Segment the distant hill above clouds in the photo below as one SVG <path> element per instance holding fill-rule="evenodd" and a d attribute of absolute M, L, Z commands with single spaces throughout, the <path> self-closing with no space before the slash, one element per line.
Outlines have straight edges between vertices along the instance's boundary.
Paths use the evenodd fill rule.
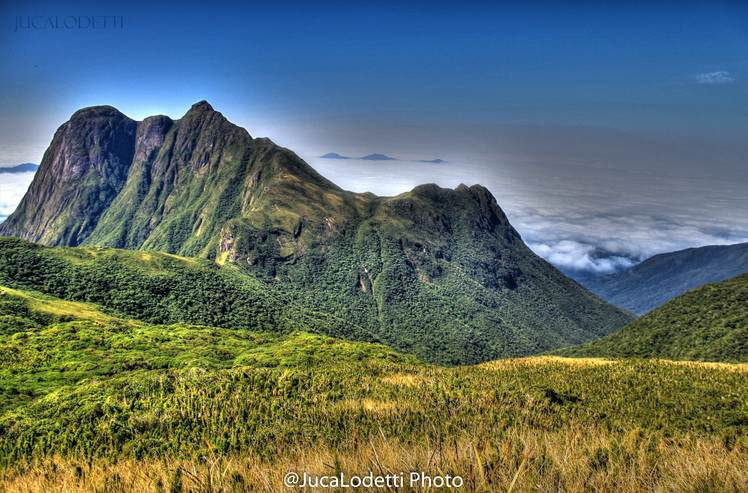
<path fill-rule="evenodd" d="M 618 306 L 632 310 L 638 316 L 642 315 L 685 292 L 712 282 L 718 282 L 748 272 L 748 243 L 741 244 L 708 246 L 688 249 L 656 255 L 627 270 L 621 272 L 580 281 L 582 285 L 605 300 Z"/>
<path fill-rule="evenodd" d="M 39 165 L 31 163 L 25 163 L 12 167 L 0 167 L 0 173 L 12 173 L 31 172 L 35 172 L 39 169 Z"/>
<path fill-rule="evenodd" d="M 325 159 L 344 159 L 342 160 L 352 159 L 352 158 L 345 156 L 340 155 L 336 153 L 329 153 L 322 156 L 320 156 L 320 158 Z"/>
<path fill-rule="evenodd" d="M 395 159 L 382 154 L 375 153 L 360 158 L 360 159 L 365 160 L 380 161 L 391 160 L 395 160 Z"/>

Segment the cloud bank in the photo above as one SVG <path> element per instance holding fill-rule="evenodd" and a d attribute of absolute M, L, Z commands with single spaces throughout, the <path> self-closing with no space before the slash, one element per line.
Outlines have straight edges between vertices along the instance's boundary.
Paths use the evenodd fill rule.
<path fill-rule="evenodd" d="M 570 276 L 580 279 L 616 272 L 632 267 L 646 258 L 640 255 L 635 256 L 630 252 L 619 252 L 608 250 L 602 244 L 615 244 L 617 240 L 605 240 L 597 244 L 594 240 L 588 242 L 565 239 L 547 244 L 541 243 L 533 243 L 528 241 L 528 245 L 533 251 Z"/>
<path fill-rule="evenodd" d="M 748 241 L 748 231 L 727 223 L 705 225 L 698 216 L 692 215 L 654 217 L 643 215 L 620 217 L 602 213 L 595 215 L 591 214 L 583 218 L 573 218 L 533 214 L 517 217 L 514 222 L 529 247 L 536 253 L 551 263 L 568 276 L 579 280 L 617 272 L 627 269 L 656 254 L 675 251 L 696 246 L 733 244 Z"/>

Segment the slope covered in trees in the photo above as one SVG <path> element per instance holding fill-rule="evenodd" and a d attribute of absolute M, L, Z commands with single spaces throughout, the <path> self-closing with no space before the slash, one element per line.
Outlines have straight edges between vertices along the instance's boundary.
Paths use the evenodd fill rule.
<path fill-rule="evenodd" d="M 675 360 L 710 361 L 742 363 L 748 363 L 748 274 L 744 274 L 718 283 L 711 283 L 683 294 L 639 318 L 616 333 L 588 344 L 562 349 L 554 353 L 571 357 L 623 357 L 654 358 Z"/>

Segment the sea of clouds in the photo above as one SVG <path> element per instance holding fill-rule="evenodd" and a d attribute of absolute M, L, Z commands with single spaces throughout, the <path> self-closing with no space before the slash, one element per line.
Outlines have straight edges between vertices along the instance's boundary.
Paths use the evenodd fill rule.
<path fill-rule="evenodd" d="M 15 210 L 29 186 L 35 174 L 34 172 L 25 172 L 21 173 L 0 173 L 0 222 L 2 222 Z"/>
<path fill-rule="evenodd" d="M 579 280 L 625 270 L 653 255 L 699 246 L 748 242 L 748 177 L 742 170 L 714 165 L 701 167 L 671 162 L 656 166 L 641 160 L 634 165 L 586 160 L 581 163 L 569 160 L 554 162 L 551 152 L 539 159 L 509 158 L 502 162 L 454 159 L 447 163 L 429 164 L 403 160 L 380 163 L 315 159 L 309 162 L 323 174 L 346 189 L 389 196 L 405 192 L 422 183 L 434 183 L 451 189 L 462 183 L 469 185 L 479 183 L 489 188 L 528 246 L 566 274 Z"/>

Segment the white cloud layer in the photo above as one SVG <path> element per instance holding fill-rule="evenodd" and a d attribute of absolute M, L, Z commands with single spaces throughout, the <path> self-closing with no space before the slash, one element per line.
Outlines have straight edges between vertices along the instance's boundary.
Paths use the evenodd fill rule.
<path fill-rule="evenodd" d="M 701 84 L 718 85 L 722 85 L 732 83 L 736 80 L 726 71 L 715 71 L 717 72 L 700 73 L 695 76 L 697 82 Z"/>
<path fill-rule="evenodd" d="M 34 172 L 25 172 L 23 173 L 4 173 L 0 174 L 0 222 L 4 221 L 17 207 L 30 184 L 35 174 Z"/>
<path fill-rule="evenodd" d="M 698 216 L 692 215 L 657 217 L 638 215 L 627 217 L 617 217 L 605 214 L 592 215 L 582 218 L 571 218 L 554 215 L 546 216 L 533 214 L 516 218 L 516 225 L 530 248 L 569 276 L 581 279 L 618 272 L 631 267 L 645 259 L 659 253 L 675 251 L 696 246 L 734 244 L 748 241 L 748 231 L 727 223 L 705 226 Z"/>
<path fill-rule="evenodd" d="M 595 275 L 601 275 L 620 271 L 636 265 L 643 258 L 631 258 L 628 253 L 616 254 L 597 245 L 569 240 L 563 240 L 550 244 L 527 242 L 530 248 L 562 271 L 572 274 L 584 273 L 584 277 Z M 611 244 L 611 239 L 606 242 Z"/>

